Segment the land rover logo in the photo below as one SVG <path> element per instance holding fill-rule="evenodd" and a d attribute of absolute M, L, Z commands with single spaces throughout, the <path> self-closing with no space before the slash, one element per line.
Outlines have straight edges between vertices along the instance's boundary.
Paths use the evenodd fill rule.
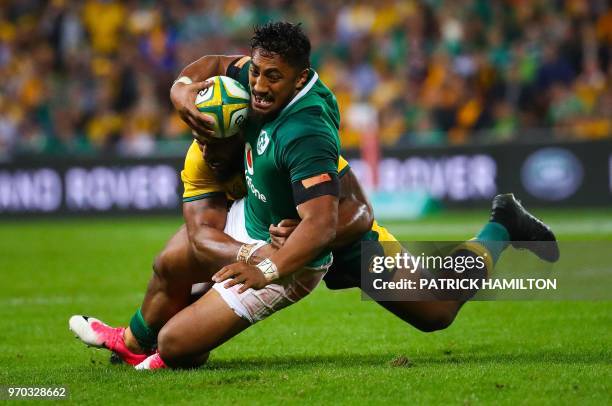
<path fill-rule="evenodd" d="M 527 191 L 534 196 L 541 199 L 551 201 L 557 201 L 565 199 L 573 195 L 582 184 L 583 174 L 583 168 L 579 160 L 572 153 L 565 149 L 561 148 L 545 148 L 537 151 L 530 155 L 524 163 L 521 170 L 521 176 L 523 184 Z"/>

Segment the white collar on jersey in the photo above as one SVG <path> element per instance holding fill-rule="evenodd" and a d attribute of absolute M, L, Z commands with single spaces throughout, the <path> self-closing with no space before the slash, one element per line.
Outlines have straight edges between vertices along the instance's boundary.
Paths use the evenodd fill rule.
<path fill-rule="evenodd" d="M 296 102 L 306 94 L 314 85 L 318 79 L 319 77 L 316 71 L 313 71 L 313 76 L 303 89 L 302 88 L 289 103 L 285 106 L 281 112 L 281 113 L 288 109 L 290 106 Z"/>

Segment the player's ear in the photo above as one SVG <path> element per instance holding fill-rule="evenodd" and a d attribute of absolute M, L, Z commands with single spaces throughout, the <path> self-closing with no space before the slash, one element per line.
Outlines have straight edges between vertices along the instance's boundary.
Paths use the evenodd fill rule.
<path fill-rule="evenodd" d="M 299 89 L 302 89 L 305 85 L 307 81 L 309 72 L 309 68 L 307 68 L 300 72 L 299 76 L 298 74 L 297 86 L 295 86 Z"/>

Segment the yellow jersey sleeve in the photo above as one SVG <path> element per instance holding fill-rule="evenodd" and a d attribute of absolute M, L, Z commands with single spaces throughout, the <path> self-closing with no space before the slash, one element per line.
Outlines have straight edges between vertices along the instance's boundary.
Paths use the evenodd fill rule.
<path fill-rule="evenodd" d="M 224 195 L 225 191 L 222 186 L 215 178 L 212 172 L 205 162 L 201 151 L 196 141 L 191 144 L 185 159 L 184 168 L 181 172 L 181 178 L 184 186 L 183 201 L 186 202 L 197 200 L 216 195 Z"/>
<path fill-rule="evenodd" d="M 338 176 L 339 178 L 343 176 L 350 168 L 350 167 L 348 163 L 345 158 L 340 155 L 339 157 L 338 166 Z"/>
<path fill-rule="evenodd" d="M 246 196 L 246 186 L 242 174 L 237 174 L 229 180 L 225 182 L 221 182 L 217 180 L 205 161 L 201 150 L 195 140 L 191 145 L 186 155 L 185 160 L 184 167 L 181 173 L 181 178 L 184 187 L 183 198 L 183 202 L 188 202 L 202 199 L 213 196 L 224 195 L 230 200 L 236 200 Z M 350 168 L 348 162 L 340 155 L 338 163 L 338 171 L 339 177 L 343 176 Z"/>

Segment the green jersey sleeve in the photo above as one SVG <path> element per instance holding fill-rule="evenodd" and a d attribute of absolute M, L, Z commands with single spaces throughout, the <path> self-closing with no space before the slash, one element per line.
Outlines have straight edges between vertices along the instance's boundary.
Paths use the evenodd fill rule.
<path fill-rule="evenodd" d="M 248 76 L 249 68 L 251 63 L 250 60 L 244 64 L 240 70 L 238 76 L 237 80 L 246 88 L 244 89 L 249 89 L 249 74 Z"/>
<path fill-rule="evenodd" d="M 289 172 L 291 183 L 324 173 L 331 173 L 338 174 L 339 148 L 338 139 L 333 130 L 329 128 L 324 121 L 320 119 L 317 109 L 307 109 L 294 116 L 280 127 L 277 132 L 278 147 L 275 152 L 276 163 L 279 167 Z"/>
<path fill-rule="evenodd" d="M 247 89 L 249 88 L 249 80 L 248 75 L 250 63 L 250 57 L 244 57 L 236 59 L 227 69 L 226 75 L 236 80 L 240 83 Z"/>

